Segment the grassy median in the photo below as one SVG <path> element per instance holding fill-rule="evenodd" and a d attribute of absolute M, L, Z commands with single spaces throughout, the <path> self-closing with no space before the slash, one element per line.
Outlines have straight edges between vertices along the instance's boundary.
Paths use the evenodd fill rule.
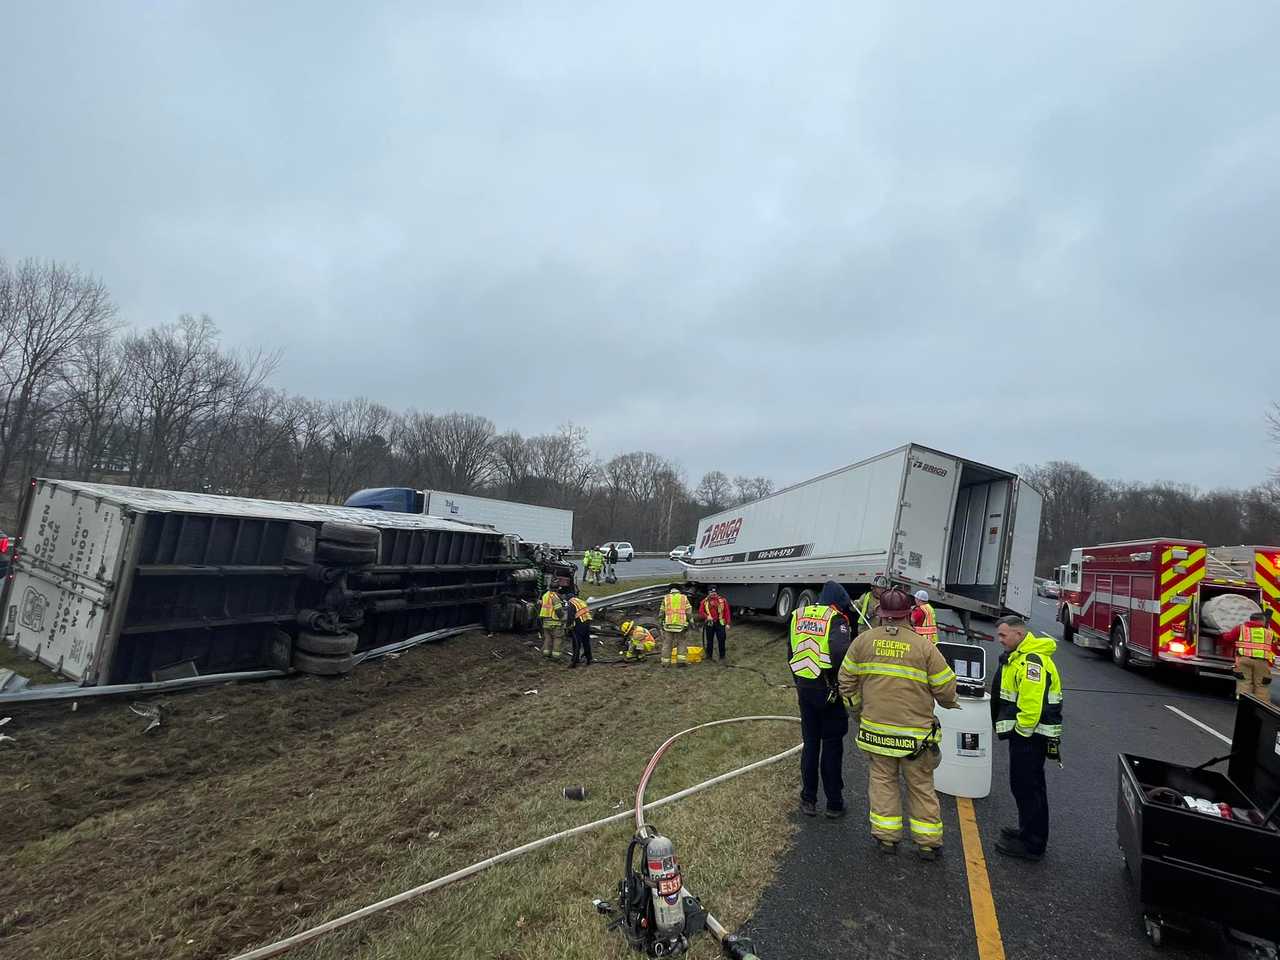
<path fill-rule="evenodd" d="M 573 671 L 540 658 L 533 637 L 472 634 L 362 667 L 346 681 L 293 678 L 166 697 L 161 728 L 147 735 L 125 701 L 15 709 L 5 756 L 14 774 L 0 782 L 9 842 L 0 850 L 0 955 L 32 957 L 226 958 L 531 840 L 627 808 L 648 755 L 669 734 L 702 721 L 754 713 L 795 714 L 779 626 L 760 624 L 734 626 L 728 642 L 732 665 L 700 664 L 683 669 L 603 663 Z M 361 923 L 290 955 L 331 960 L 342 958 L 622 958 L 628 952 L 590 907 L 592 896 L 613 897 L 631 827 L 623 824 L 544 849 Z M 731 929 L 748 917 L 793 829 L 798 763 L 790 759 L 659 810 L 650 819 L 674 839 L 690 885 Z M 778 724 L 728 727 L 693 735 L 673 748 L 651 784 L 651 800 L 796 744 L 798 728 Z M 586 785 L 586 802 L 563 800 L 562 786 Z M 718 955 L 709 938 L 691 956 Z M 614 656 L 606 640 L 598 659 Z"/>

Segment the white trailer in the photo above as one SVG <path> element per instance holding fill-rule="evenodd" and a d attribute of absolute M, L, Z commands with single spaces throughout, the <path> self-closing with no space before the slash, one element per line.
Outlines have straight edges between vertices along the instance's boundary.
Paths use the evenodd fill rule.
<path fill-rule="evenodd" d="M 569 510 L 504 500 L 432 490 L 393 487 L 364 489 L 346 499 L 345 506 L 396 512 L 422 514 L 470 524 L 490 527 L 502 533 L 516 536 L 528 544 L 547 544 L 555 550 L 568 550 L 572 548 L 573 511 Z"/>
<path fill-rule="evenodd" d="M 1042 495 L 1015 474 L 915 444 L 909 444 L 701 520 L 692 555 L 682 561 L 690 581 L 716 585 L 733 605 L 787 617 L 796 606 L 812 602 L 827 579 L 841 581 L 856 597 L 880 575 L 912 591 L 925 587 L 936 606 L 992 618 L 1011 611 L 1024 616 L 1031 614 Z"/>

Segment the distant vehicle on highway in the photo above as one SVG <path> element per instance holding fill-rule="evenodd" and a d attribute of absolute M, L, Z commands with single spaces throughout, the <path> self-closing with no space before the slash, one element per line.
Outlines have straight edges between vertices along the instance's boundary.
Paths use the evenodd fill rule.
<path fill-rule="evenodd" d="M 616 547 L 619 561 L 630 561 L 634 559 L 635 552 L 631 542 L 623 541 L 614 542 L 612 540 L 601 545 L 598 549 L 607 555 L 611 547 Z"/>
<path fill-rule="evenodd" d="M 686 558 L 692 555 L 695 544 L 689 544 L 676 547 L 669 552 L 669 559 L 676 561 Z"/>
<path fill-rule="evenodd" d="M 1053 580 L 1042 578 L 1036 578 L 1036 592 L 1040 597 L 1057 598 L 1060 596 L 1060 590 L 1058 584 Z"/>

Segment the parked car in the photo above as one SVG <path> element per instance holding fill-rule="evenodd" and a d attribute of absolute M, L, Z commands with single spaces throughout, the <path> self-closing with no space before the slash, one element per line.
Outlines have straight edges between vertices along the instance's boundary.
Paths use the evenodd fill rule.
<path fill-rule="evenodd" d="M 634 559 L 635 552 L 631 542 L 623 541 L 611 542 L 613 541 L 602 544 L 597 548 L 607 555 L 609 551 L 610 547 L 616 547 L 619 561 L 630 561 Z"/>
<path fill-rule="evenodd" d="M 687 558 L 693 554 L 694 544 L 682 545 L 676 547 L 669 552 L 669 559 L 678 561 Z"/>

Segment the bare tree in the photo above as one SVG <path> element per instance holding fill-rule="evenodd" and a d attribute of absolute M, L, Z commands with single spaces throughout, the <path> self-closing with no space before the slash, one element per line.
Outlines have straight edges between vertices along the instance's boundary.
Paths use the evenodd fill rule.
<path fill-rule="evenodd" d="M 715 470 L 704 474 L 694 494 L 695 501 L 706 508 L 708 512 L 713 513 L 720 511 L 732 504 L 734 495 L 733 485 L 727 475 L 721 471 Z"/>
<path fill-rule="evenodd" d="M 764 476 L 749 477 L 741 475 L 734 477 L 734 485 L 736 489 L 738 505 L 754 501 L 770 495 L 773 491 L 773 482 Z"/>
<path fill-rule="evenodd" d="M 496 437 L 493 444 L 494 482 L 501 495 L 510 498 L 527 498 L 532 496 L 531 487 L 534 476 L 534 453 L 530 444 L 518 432 L 512 431 Z"/>
<path fill-rule="evenodd" d="M 35 410 L 53 413 L 57 408 L 49 393 L 64 381 L 68 366 L 86 342 L 103 336 L 114 328 L 116 310 L 102 281 L 70 266 L 26 260 L 13 269 L 0 260 L 0 488 L 4 487 L 13 463 L 32 462 L 31 450 L 27 445 L 31 438 Z"/>
<path fill-rule="evenodd" d="M 62 460 L 75 476 L 90 478 L 122 471 L 124 460 L 122 452 L 125 443 L 126 371 L 122 347 L 115 337 L 104 334 L 86 340 L 79 348 L 64 374 L 67 400 L 62 413 Z"/>

